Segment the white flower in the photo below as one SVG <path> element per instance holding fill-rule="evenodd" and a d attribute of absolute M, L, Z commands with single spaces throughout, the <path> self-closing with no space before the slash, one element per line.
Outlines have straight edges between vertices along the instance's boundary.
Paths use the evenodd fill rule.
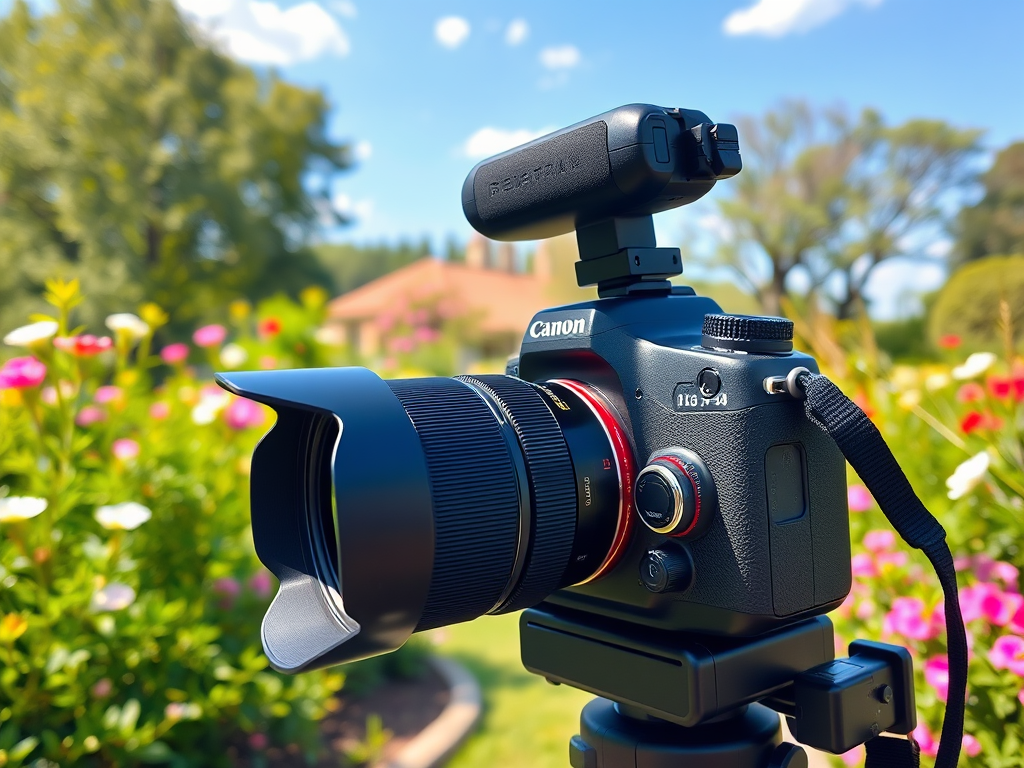
<path fill-rule="evenodd" d="M 149 333 L 150 327 L 147 323 L 137 316 L 130 313 L 117 313 L 107 317 L 105 323 L 110 330 L 118 334 L 123 334 L 131 339 L 136 340 L 143 338 Z"/>
<path fill-rule="evenodd" d="M 952 374 L 953 378 L 959 380 L 973 379 L 980 375 L 990 367 L 996 360 L 996 355 L 989 352 L 980 352 L 971 354 L 963 364 L 953 369 Z"/>
<path fill-rule="evenodd" d="M 317 342 L 322 345 L 332 347 L 337 347 L 344 346 L 345 342 L 345 334 L 342 328 L 335 326 L 323 326 L 315 331 L 314 337 Z"/>
<path fill-rule="evenodd" d="M 194 407 L 191 413 L 191 417 L 194 423 L 198 425 L 204 425 L 212 423 L 218 415 L 230 402 L 230 395 L 226 392 L 211 393 L 202 394 L 199 402 Z"/>
<path fill-rule="evenodd" d="M 58 323 L 54 321 L 39 321 L 13 330 L 6 335 L 3 340 L 6 345 L 21 347 L 29 347 L 36 343 L 53 337 L 58 329 Z"/>
<path fill-rule="evenodd" d="M 934 373 L 927 376 L 925 380 L 925 388 L 930 391 L 935 391 L 946 387 L 950 382 L 950 377 L 944 373 Z"/>
<path fill-rule="evenodd" d="M 26 520 L 42 513 L 48 505 L 46 499 L 34 497 L 7 497 L 0 499 L 0 522 L 10 522 Z"/>
<path fill-rule="evenodd" d="M 133 530 L 152 518 L 152 514 L 150 509 L 141 504 L 129 501 L 113 505 L 100 506 L 95 513 L 95 518 L 104 528 L 112 530 Z"/>
<path fill-rule="evenodd" d="M 961 498 L 975 488 L 987 472 L 991 462 L 989 454 L 983 451 L 958 465 L 951 476 L 947 479 L 946 484 L 949 490 L 947 495 L 952 501 Z"/>
<path fill-rule="evenodd" d="M 198 704 L 189 702 L 171 702 L 165 708 L 165 716 L 171 720 L 191 720 L 198 719 L 202 713 L 202 709 Z"/>
<path fill-rule="evenodd" d="M 126 584 L 114 582 L 108 585 L 93 595 L 90 605 L 91 610 L 98 612 L 122 610 L 134 602 L 136 595 L 135 589 Z"/>
<path fill-rule="evenodd" d="M 221 350 L 219 358 L 222 364 L 229 369 L 236 369 L 242 366 L 248 360 L 248 354 L 244 348 L 235 343 L 230 343 Z"/>

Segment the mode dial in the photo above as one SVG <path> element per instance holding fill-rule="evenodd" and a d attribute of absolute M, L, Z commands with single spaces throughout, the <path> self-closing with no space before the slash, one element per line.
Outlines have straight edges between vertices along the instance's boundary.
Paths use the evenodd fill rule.
<path fill-rule="evenodd" d="M 637 477 L 634 489 L 634 502 L 639 516 L 646 526 L 658 534 L 682 537 L 695 537 L 704 532 L 717 507 L 717 495 L 705 465 L 694 453 L 678 448 L 673 448 L 655 454 Z"/>
<path fill-rule="evenodd" d="M 713 314 L 705 314 L 702 331 L 702 346 L 708 349 L 746 352 L 756 354 L 782 354 L 792 352 L 794 323 L 788 319 L 772 317 Z"/>
<path fill-rule="evenodd" d="M 692 559 L 684 545 L 677 545 L 666 542 L 666 546 L 648 551 L 641 560 L 639 567 L 639 573 L 641 581 L 647 589 L 655 593 L 685 591 L 693 584 L 694 568 Z"/>

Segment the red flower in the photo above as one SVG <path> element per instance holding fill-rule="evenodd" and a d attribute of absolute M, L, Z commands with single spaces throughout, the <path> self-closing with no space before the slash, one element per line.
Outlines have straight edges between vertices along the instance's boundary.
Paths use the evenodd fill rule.
<path fill-rule="evenodd" d="M 1024 365 L 1018 362 L 1013 367 L 1011 379 L 1011 383 L 1014 399 L 1018 402 L 1024 402 Z"/>
<path fill-rule="evenodd" d="M 112 348 L 113 344 L 111 337 L 99 337 L 89 334 L 71 337 L 56 337 L 53 341 L 54 346 L 77 357 L 90 357 Z"/>
<path fill-rule="evenodd" d="M 957 395 L 957 401 L 964 403 L 976 402 L 985 398 L 985 390 L 981 385 L 975 382 L 968 382 L 959 389 Z"/>
<path fill-rule="evenodd" d="M 953 334 L 948 334 L 939 338 L 938 343 L 941 348 L 950 350 L 958 348 L 961 344 L 962 341 L 960 336 Z"/>
<path fill-rule="evenodd" d="M 871 406 L 867 393 L 862 389 L 857 391 L 852 399 L 855 404 L 863 411 L 868 418 L 872 418 L 876 414 L 876 410 Z"/>
<path fill-rule="evenodd" d="M 269 317 L 259 321 L 257 329 L 260 336 L 264 338 L 272 338 L 280 333 L 282 329 L 282 323 L 277 317 Z"/>
<path fill-rule="evenodd" d="M 1012 386 L 1012 380 L 1010 376 L 993 375 L 989 377 L 987 382 L 989 390 L 994 397 L 1001 399 L 1006 399 L 1010 397 Z"/>
<path fill-rule="evenodd" d="M 1003 421 L 988 412 L 980 412 L 971 410 L 961 419 L 960 428 L 965 434 L 969 434 L 977 430 L 999 430 L 1003 425 Z"/>

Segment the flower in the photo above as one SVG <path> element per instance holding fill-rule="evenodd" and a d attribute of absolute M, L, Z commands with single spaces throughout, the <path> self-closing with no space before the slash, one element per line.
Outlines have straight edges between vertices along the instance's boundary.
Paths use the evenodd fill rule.
<path fill-rule="evenodd" d="M 197 703 L 181 702 L 171 702 L 165 708 L 165 716 L 171 720 L 194 720 L 199 718 L 202 714 L 202 708 Z"/>
<path fill-rule="evenodd" d="M 980 742 L 972 734 L 964 734 L 962 740 L 963 751 L 970 757 L 975 757 L 982 752 L 982 748 Z"/>
<path fill-rule="evenodd" d="M 236 430 L 241 430 L 262 425 L 265 419 L 264 411 L 256 402 L 242 398 L 234 398 L 225 410 L 224 417 L 229 427 Z"/>
<path fill-rule="evenodd" d="M 39 386 L 45 378 L 47 369 L 45 365 L 34 357 L 27 356 L 9 359 L 0 369 L 0 389 L 27 389 Z"/>
<path fill-rule="evenodd" d="M 330 347 L 339 347 L 345 345 L 346 337 L 343 329 L 335 325 L 319 327 L 315 332 L 314 337 L 315 341 L 319 344 Z"/>
<path fill-rule="evenodd" d="M 873 530 L 866 533 L 863 540 L 864 547 L 872 552 L 877 553 L 890 549 L 895 545 L 896 541 L 894 533 L 888 530 Z"/>
<path fill-rule="evenodd" d="M 224 346 L 220 353 L 220 362 L 226 367 L 230 369 L 236 369 L 244 365 L 248 358 L 248 352 L 241 346 L 235 343 L 231 343 Z"/>
<path fill-rule="evenodd" d="M 988 471 L 991 460 L 989 455 L 985 450 L 958 465 L 951 476 L 945 481 L 948 491 L 947 496 L 952 500 L 960 499 L 976 487 Z"/>
<path fill-rule="evenodd" d="M 100 525 L 109 530 L 134 530 L 152 518 L 152 513 L 150 509 L 136 502 L 128 501 L 117 504 L 100 506 L 95 513 L 95 518 Z"/>
<path fill-rule="evenodd" d="M 266 570 L 260 570 L 251 577 L 248 583 L 251 590 L 258 596 L 262 598 L 266 598 L 270 595 L 272 588 L 272 583 L 270 575 Z"/>
<path fill-rule="evenodd" d="M 95 406 L 87 405 L 80 410 L 75 418 L 75 423 L 81 427 L 87 427 L 95 423 L 101 422 L 106 419 L 106 413 L 101 409 Z"/>
<path fill-rule="evenodd" d="M 194 423 L 198 425 L 204 425 L 212 423 L 220 412 L 230 403 L 231 397 L 228 393 L 215 387 L 203 387 L 199 400 L 192 410 L 191 416 Z"/>
<path fill-rule="evenodd" d="M 0 522 L 15 522 L 29 519 L 41 514 L 49 505 L 46 499 L 35 497 L 6 497 L 0 499 Z"/>
<path fill-rule="evenodd" d="M 912 735 L 920 747 L 922 754 L 931 757 L 937 756 L 939 743 L 934 737 L 928 727 L 922 719 L 918 718 L 918 724 Z"/>
<path fill-rule="evenodd" d="M 55 335 L 58 329 L 58 322 L 46 320 L 37 322 L 17 328 L 5 335 L 3 339 L 4 343 L 10 346 L 25 347 L 30 347 Z"/>
<path fill-rule="evenodd" d="M 118 460 L 127 462 L 134 459 L 139 455 L 140 447 L 136 441 L 128 438 L 124 438 L 114 441 L 112 447 L 112 453 Z"/>
<path fill-rule="evenodd" d="M 856 577 L 872 578 L 879 575 L 874 560 L 869 554 L 861 553 L 853 556 L 851 560 L 852 574 Z"/>
<path fill-rule="evenodd" d="M 136 315 L 129 313 L 117 313 L 107 317 L 105 323 L 108 328 L 119 336 L 129 340 L 137 340 L 143 338 L 150 332 L 150 325 Z"/>
<path fill-rule="evenodd" d="M 887 634 L 898 634 L 911 639 L 922 640 L 928 640 L 934 636 L 934 628 L 932 622 L 925 615 L 925 603 L 918 598 L 902 597 L 893 599 L 892 608 L 883 621 L 883 631 Z"/>
<path fill-rule="evenodd" d="M 259 358 L 259 367 L 263 370 L 272 370 L 277 368 L 277 362 L 276 358 L 270 355 L 266 355 Z"/>
<path fill-rule="evenodd" d="M 112 348 L 113 342 L 109 336 L 98 337 L 88 334 L 71 337 L 56 337 L 53 342 L 55 347 L 76 357 L 92 357 Z"/>
<path fill-rule="evenodd" d="M 122 610 L 133 603 L 137 594 L 131 586 L 121 583 L 114 582 L 93 594 L 90 604 L 91 610 L 98 612 Z"/>
<path fill-rule="evenodd" d="M 415 342 L 410 336 L 400 336 L 392 339 L 389 344 L 390 351 L 397 353 L 411 353 L 415 348 Z"/>
<path fill-rule="evenodd" d="M 969 411 L 963 418 L 960 423 L 961 429 L 966 435 L 978 430 L 997 430 L 1001 428 L 1003 423 L 1001 419 L 988 412 Z"/>
<path fill-rule="evenodd" d="M 995 398 L 1002 399 L 1009 399 L 1012 393 L 1013 387 L 1013 379 L 1008 375 L 992 375 L 987 380 L 987 384 L 989 391 Z"/>
<path fill-rule="evenodd" d="M 948 696 L 949 678 L 949 672 L 948 659 L 944 656 L 938 656 L 927 660 L 924 666 L 924 674 L 927 683 L 935 689 L 938 697 L 941 701 L 946 702 Z"/>
<path fill-rule="evenodd" d="M 172 365 L 185 361 L 189 355 L 189 348 L 187 344 L 178 342 L 168 345 L 161 349 L 160 354 L 161 359 L 167 364 Z"/>
<path fill-rule="evenodd" d="M 855 484 L 848 487 L 848 503 L 850 511 L 861 512 L 870 509 L 873 504 L 873 498 L 866 488 L 861 485 Z"/>
<path fill-rule="evenodd" d="M 106 385 L 98 388 L 94 396 L 94 401 L 98 403 L 105 403 L 120 399 L 123 393 L 120 387 L 112 385 Z"/>
<path fill-rule="evenodd" d="M 925 381 L 925 388 L 932 392 L 943 388 L 950 383 L 950 378 L 947 374 L 939 372 L 928 375 Z"/>
<path fill-rule="evenodd" d="M 224 326 L 217 324 L 210 324 L 202 327 L 196 330 L 193 335 L 193 340 L 196 345 L 200 347 L 207 348 L 220 345 L 226 337 L 226 330 Z"/>
<path fill-rule="evenodd" d="M 170 413 L 170 405 L 165 401 L 160 400 L 153 403 L 149 409 L 149 414 L 152 419 L 157 420 L 163 420 L 169 417 Z"/>
<path fill-rule="evenodd" d="M 910 389 L 900 394 L 898 401 L 899 406 L 905 410 L 912 410 L 919 405 L 922 399 L 922 396 L 920 391 L 916 389 Z"/>
<path fill-rule="evenodd" d="M 979 352 L 970 355 L 963 364 L 954 368 L 952 372 L 952 378 L 959 380 L 966 380 L 976 378 L 986 371 L 996 360 L 996 355 L 988 352 Z"/>
<path fill-rule="evenodd" d="M 1005 626 L 1011 623 L 1015 615 L 1024 605 L 1024 596 L 1011 592 L 1004 592 L 996 583 L 983 582 L 960 589 L 960 604 L 965 624 L 983 618 L 991 624 L 997 626 Z"/>
<path fill-rule="evenodd" d="M 981 385 L 975 382 L 968 382 L 961 386 L 957 393 L 957 401 L 964 403 L 976 402 L 985 398 L 985 390 Z"/>
<path fill-rule="evenodd" d="M 212 586 L 212 591 L 217 594 L 232 598 L 238 595 L 241 588 L 239 583 L 236 579 L 228 577 L 225 577 L 215 580 Z"/>
<path fill-rule="evenodd" d="M 950 350 L 958 348 L 961 345 L 962 341 L 960 336 L 953 334 L 942 335 L 938 340 L 938 344 L 941 348 Z"/>
<path fill-rule="evenodd" d="M 95 698 L 106 698 L 111 692 L 113 687 L 110 678 L 102 678 L 93 685 L 90 690 L 92 694 Z"/>
<path fill-rule="evenodd" d="M 248 739 L 249 746 L 254 750 L 260 751 L 266 748 L 270 742 L 264 733 L 257 732 L 250 735 Z"/>
<path fill-rule="evenodd" d="M 12 613 L 4 615 L 0 622 L 0 643 L 12 643 L 25 633 L 28 628 L 28 621 L 19 614 Z"/>
<path fill-rule="evenodd" d="M 440 337 L 440 333 L 436 330 L 427 326 L 416 327 L 413 333 L 414 340 L 418 343 L 431 343 L 437 341 Z"/>
<path fill-rule="evenodd" d="M 1014 635 L 1004 635 L 997 639 L 988 653 L 988 657 L 994 668 L 998 670 L 1007 669 L 1020 676 L 1024 676 L 1024 638 Z"/>
<path fill-rule="evenodd" d="M 277 317 L 269 317 L 260 320 L 257 326 L 257 331 L 260 336 L 264 338 L 272 338 L 278 335 L 282 329 L 282 323 Z"/>

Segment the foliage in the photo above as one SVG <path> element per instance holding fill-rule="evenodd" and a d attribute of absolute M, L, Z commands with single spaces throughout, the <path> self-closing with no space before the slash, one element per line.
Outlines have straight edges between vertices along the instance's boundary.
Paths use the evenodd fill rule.
<path fill-rule="evenodd" d="M 939 294 L 930 316 L 930 332 L 933 340 L 948 335 L 957 335 L 972 347 L 1011 348 L 1024 337 L 1024 254 L 1012 256 L 990 256 L 964 265 L 952 275 Z"/>
<path fill-rule="evenodd" d="M 193 345 L 175 344 L 156 352 L 150 348 L 154 330 L 169 318 L 155 305 L 145 306 L 139 316 L 123 314 L 107 318 L 114 337 L 86 335 L 69 320 L 79 296 L 75 283 L 50 282 L 48 296 L 58 315 L 8 334 L 6 341 L 28 350 L 0 368 L 0 529 L 0 765 L 17 766 L 43 758 L 59 765 L 228 764 L 228 745 L 241 734 L 251 734 L 250 746 L 297 742 L 310 755 L 318 748 L 317 724 L 344 678 L 337 670 L 286 678 L 268 669 L 256 631 L 272 590 L 271 576 L 255 560 L 248 524 L 248 473 L 250 451 L 271 417 L 261 406 L 228 396 L 196 372 L 207 367 L 274 366 L 328 361 L 332 352 L 318 343 L 312 330 L 323 318 L 323 293 L 306 293 L 304 305 L 269 302 L 250 312 L 246 304 L 233 307 L 236 340 L 226 345 L 227 329 L 210 325 L 196 331 Z"/>
<path fill-rule="evenodd" d="M 415 243 L 402 240 L 393 245 L 383 242 L 371 245 L 339 244 L 322 244 L 314 247 L 314 252 L 326 271 L 330 274 L 334 291 L 343 294 L 431 254 L 431 248 L 428 240 L 424 239 Z"/>
<path fill-rule="evenodd" d="M 957 237 L 954 256 L 958 264 L 994 254 L 1024 254 L 1024 142 L 1017 142 L 1003 149 L 996 157 L 991 168 L 981 177 L 985 194 L 980 201 L 961 210 L 956 225 Z"/>
<path fill-rule="evenodd" d="M 856 122 L 836 110 L 819 115 L 801 102 L 788 102 L 759 121 L 748 119 L 739 124 L 745 170 L 727 185 L 733 194 L 718 203 L 732 236 L 722 241 L 714 259 L 732 267 L 737 278 L 757 296 L 765 312 L 777 315 L 796 275 L 802 277 L 812 293 L 831 294 L 841 319 L 855 315 L 863 301 L 864 286 L 878 264 L 895 257 L 922 256 L 925 238 L 944 228 L 949 197 L 971 180 L 972 160 L 978 149 L 979 131 L 959 129 L 937 120 L 914 120 L 888 127 L 877 112 L 865 110 Z"/>
<path fill-rule="evenodd" d="M 170 311 L 175 322 L 189 328 L 211 308 L 243 295 L 256 299 L 282 291 L 294 293 L 312 282 L 329 283 L 329 277 L 304 244 L 311 227 L 329 208 L 326 197 L 331 177 L 349 164 L 348 148 L 331 143 L 324 134 L 327 105 L 322 95 L 258 73 L 220 54 L 184 23 L 171 0 L 60 0 L 52 12 L 34 17 L 23 0 L 0 23 L 0 319 L 7 327 L 38 307 L 44 279 L 55 275 L 80 279 L 89 298 L 83 317 L 95 324 L 114 309 L 150 298 Z"/>

